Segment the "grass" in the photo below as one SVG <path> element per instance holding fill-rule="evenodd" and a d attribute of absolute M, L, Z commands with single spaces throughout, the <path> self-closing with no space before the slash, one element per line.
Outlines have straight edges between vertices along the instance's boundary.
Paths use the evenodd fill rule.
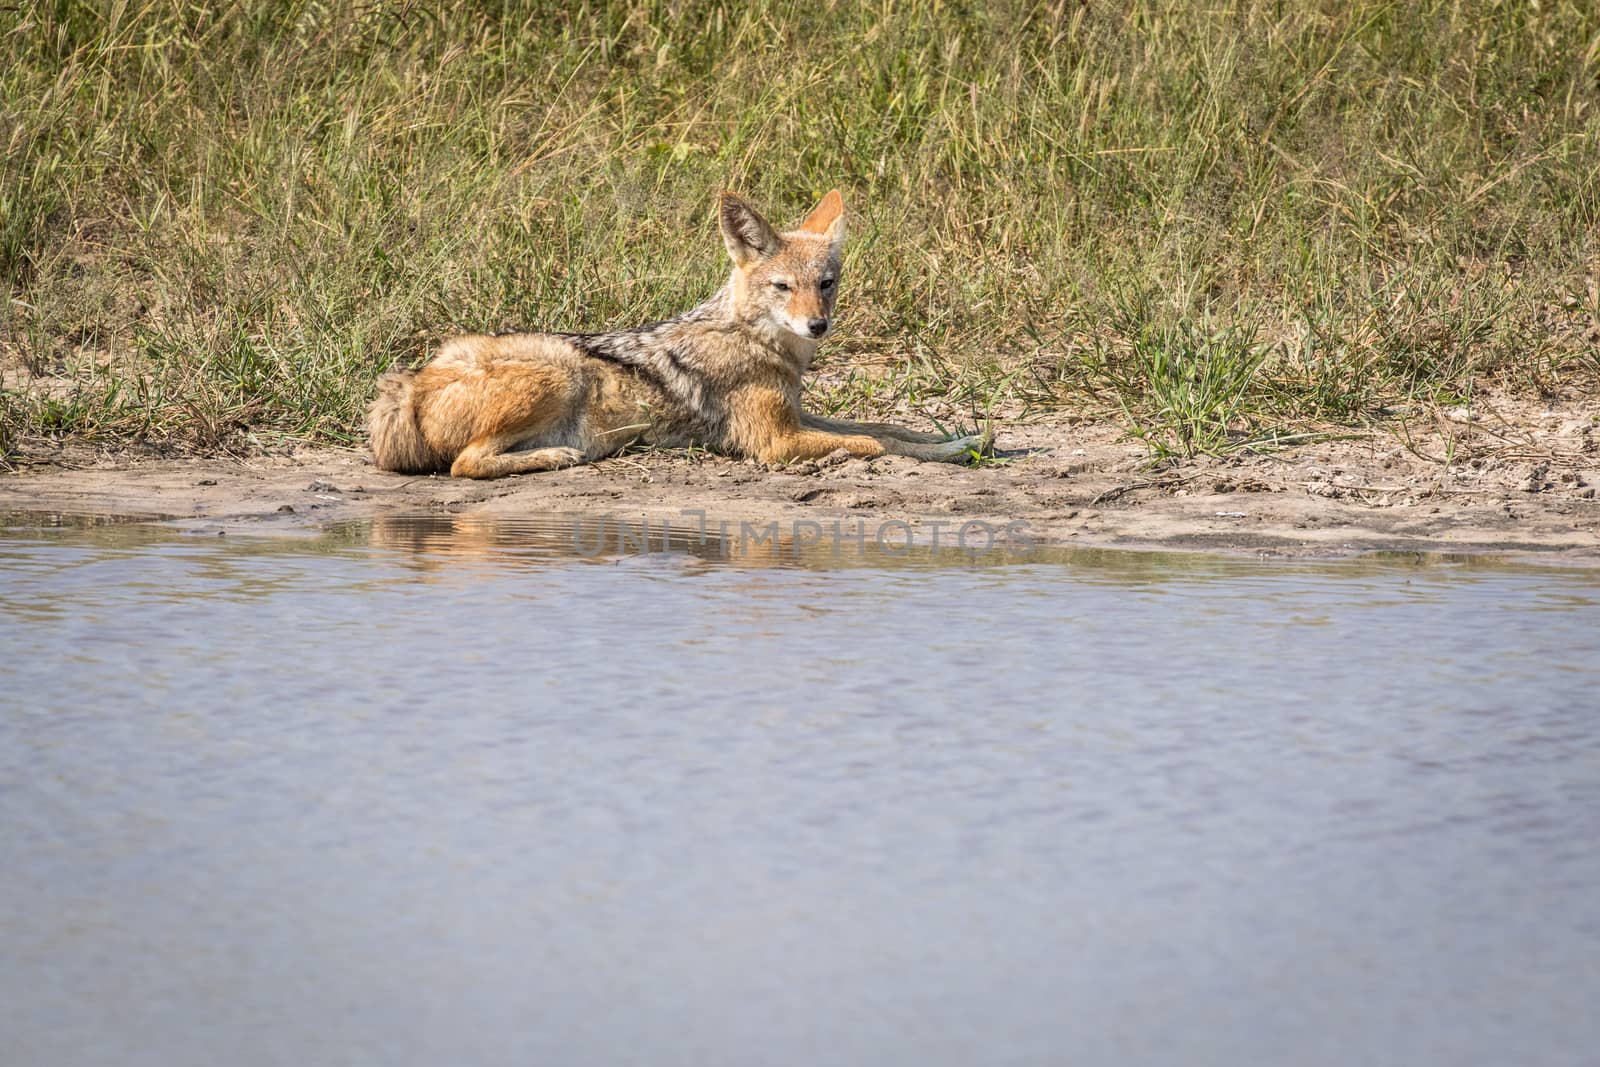
<path fill-rule="evenodd" d="M 0 9 L 0 459 L 46 437 L 236 451 L 284 439 L 356 442 L 373 378 L 459 329 L 598 328 L 667 316 L 702 299 L 725 273 L 709 205 L 717 188 L 736 187 L 790 221 L 836 183 L 854 214 L 839 339 L 827 347 L 816 402 L 847 413 L 909 409 L 944 419 L 1059 411 L 1116 417 L 1160 454 L 1187 456 L 1328 426 L 1372 423 L 1493 385 L 1540 394 L 1591 388 L 1600 374 L 1594 280 L 1600 263 L 1600 13 L 1584 0 L 1129 3 L 778 0 L 753 7 L 706 0 L 397 4 L 50 0 Z"/>

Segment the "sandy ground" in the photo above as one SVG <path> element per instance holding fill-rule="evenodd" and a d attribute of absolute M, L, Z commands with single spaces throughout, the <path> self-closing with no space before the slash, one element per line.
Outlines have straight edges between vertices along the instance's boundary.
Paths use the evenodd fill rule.
<path fill-rule="evenodd" d="M 1284 556 L 1338 556 L 1380 549 L 1535 554 L 1547 559 L 1600 564 L 1600 415 L 1593 404 L 1565 402 L 1443 412 L 1428 426 L 1172 464 L 1153 464 L 1147 448 L 1109 424 L 1031 423 L 1000 426 L 998 462 L 972 468 L 887 457 L 866 462 L 838 454 L 823 461 L 778 467 L 685 452 L 642 452 L 579 468 L 485 482 L 379 473 L 360 450 L 309 449 L 249 458 L 167 459 L 42 448 L 0 480 L 0 512 L 46 511 L 183 518 L 226 527 L 295 529 L 337 521 L 419 513 L 514 517 L 556 513 L 695 526 L 700 511 L 715 520 L 779 522 L 782 535 L 813 536 L 814 525 L 866 531 L 866 536 L 952 544 L 967 522 L 967 548 L 1010 536 L 1041 543 L 1197 550 Z"/>

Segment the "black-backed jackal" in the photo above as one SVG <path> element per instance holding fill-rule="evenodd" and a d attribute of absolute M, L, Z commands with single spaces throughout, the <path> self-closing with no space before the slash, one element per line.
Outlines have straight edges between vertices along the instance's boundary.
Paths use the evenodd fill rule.
<path fill-rule="evenodd" d="M 385 374 L 369 413 L 370 444 L 378 468 L 404 472 L 450 471 L 454 476 L 484 478 L 559 468 L 611 455 L 632 442 L 677 447 L 697 442 L 711 449 L 775 463 L 821 457 L 841 448 L 858 458 L 892 454 L 959 463 L 981 445 L 978 436 L 952 439 L 884 424 L 841 421 L 805 413 L 800 407 L 801 380 L 830 324 L 839 282 L 844 223 L 841 195 L 834 189 L 791 231 L 778 233 L 754 208 L 730 193 L 719 198 L 720 228 L 734 267 L 728 283 L 702 305 L 674 319 L 616 332 L 589 334 L 530 333 L 452 338 L 422 369 Z"/>

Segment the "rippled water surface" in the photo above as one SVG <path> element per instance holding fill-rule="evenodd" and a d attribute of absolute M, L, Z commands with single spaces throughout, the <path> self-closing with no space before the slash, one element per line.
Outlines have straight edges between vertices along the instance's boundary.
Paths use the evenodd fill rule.
<path fill-rule="evenodd" d="M 887 1065 L 1594 1064 L 1600 1034 L 1600 572 L 1411 559 L 1292 563 L 1144 554 L 798 554 L 777 546 L 579 558 L 561 525 L 409 518 L 273 539 L 135 525 L 46 529 L 14 516 L 0 534 L 0 1054 L 5 1065 Z"/>

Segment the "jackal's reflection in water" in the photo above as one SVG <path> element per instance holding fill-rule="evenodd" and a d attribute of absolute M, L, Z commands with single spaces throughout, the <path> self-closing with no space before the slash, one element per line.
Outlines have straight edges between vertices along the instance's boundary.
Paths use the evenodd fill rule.
<path fill-rule="evenodd" d="M 692 570 L 721 564 L 755 568 L 792 567 L 823 570 L 858 567 L 934 567 L 1005 563 L 1032 559 L 1042 551 L 1018 531 L 991 523 L 939 524 L 931 540 L 927 529 L 904 521 L 849 518 L 762 520 L 708 518 L 694 511 L 673 518 L 606 514 L 562 514 L 512 518 L 472 514 L 374 517 L 368 535 L 373 546 L 407 553 L 427 567 L 458 565 L 463 562 L 524 563 L 532 561 L 578 560 L 611 564 L 641 556 L 661 561 L 674 557 Z"/>

